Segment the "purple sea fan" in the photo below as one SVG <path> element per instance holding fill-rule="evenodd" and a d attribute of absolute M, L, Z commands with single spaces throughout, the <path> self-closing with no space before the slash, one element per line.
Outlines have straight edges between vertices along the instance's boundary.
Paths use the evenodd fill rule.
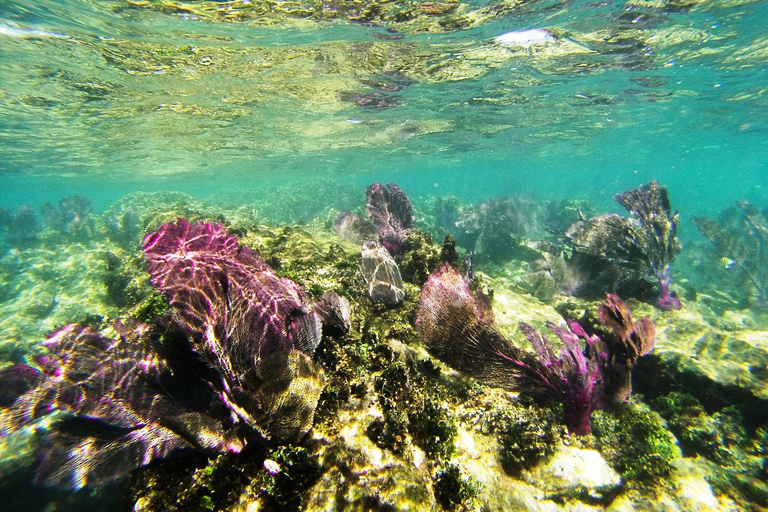
<path fill-rule="evenodd" d="M 611 400 L 620 402 L 628 400 L 631 393 L 631 370 L 639 357 L 650 353 L 655 343 L 655 326 L 649 317 L 643 317 L 634 322 L 631 310 L 619 297 L 614 294 L 607 293 L 605 302 L 598 306 L 598 316 L 601 323 L 612 331 L 610 335 L 604 336 L 609 355 L 607 370 L 607 379 L 606 388 Z"/>
<path fill-rule="evenodd" d="M 38 369 L 23 364 L 9 367 L 0 372 L 0 384 L 4 390 L 0 420 L 0 432 L 8 433 L 55 411 L 59 413 L 58 422 L 45 432 L 37 481 L 63 487 L 77 488 L 110 480 L 152 461 L 192 447 L 210 452 L 241 451 L 243 440 L 227 417 L 227 409 L 221 404 L 215 408 L 215 394 L 194 372 L 200 368 L 184 358 L 166 359 L 156 345 L 158 336 L 149 334 L 150 327 L 141 323 L 129 327 L 117 323 L 116 328 L 121 336 L 115 340 L 75 325 L 68 325 L 54 333 L 45 343 L 49 353 L 37 359 Z M 165 353 L 179 353 L 170 337 Z"/>
<path fill-rule="evenodd" d="M 174 224 L 170 222 L 145 238 L 143 245 L 153 285 L 167 296 L 177 312 L 178 319 L 193 333 L 201 335 L 200 345 L 196 347 L 214 366 L 222 368 L 238 382 L 257 363 L 274 352 L 293 349 L 312 355 L 320 339 L 320 322 L 306 293 L 290 279 L 277 277 L 253 250 L 239 245 L 236 237 L 228 234 L 223 225 L 206 223 L 189 224 L 186 220 L 180 219 Z"/>
<path fill-rule="evenodd" d="M 180 219 L 145 238 L 144 245 L 153 284 L 167 295 L 175 309 L 174 317 L 158 319 L 154 326 L 134 323 L 129 327 L 117 324 L 119 339 L 110 339 L 74 324 L 59 330 L 46 343 L 49 354 L 38 359 L 39 370 L 22 364 L 0 371 L 0 431 L 9 432 L 53 412 L 59 413 L 49 432 L 38 477 L 40 481 L 75 488 L 121 476 L 131 470 L 189 447 L 215 453 L 240 451 L 247 442 L 296 441 L 311 428 L 314 411 L 325 380 L 321 370 L 310 357 L 320 338 L 320 319 L 305 293 L 293 282 L 277 277 L 253 251 L 243 247 L 218 224 L 193 224 Z"/>
<path fill-rule="evenodd" d="M 456 370 L 483 381 L 487 384 L 528 395 L 542 401 L 555 399 L 564 405 L 564 420 L 570 432 L 579 435 L 590 434 L 589 419 L 592 411 L 601 407 L 604 394 L 603 389 L 602 370 L 607 355 L 598 350 L 596 337 L 587 335 L 577 323 L 571 323 L 569 330 L 548 324 L 565 345 L 558 358 L 549 340 L 522 323 L 521 329 L 533 345 L 535 355 L 516 347 L 497 331 L 488 299 L 483 294 L 473 297 L 465 280 L 450 265 L 446 264 L 430 276 L 423 288 L 417 311 L 416 328 L 431 353 Z M 587 348 L 582 352 L 579 340 L 584 340 Z"/>
<path fill-rule="evenodd" d="M 403 250 L 408 233 L 413 229 L 415 222 L 415 217 L 412 205 L 405 193 L 396 185 L 388 182 L 385 186 L 375 182 L 366 189 L 368 211 L 379 231 L 382 243 L 391 253 L 395 254 Z"/>
<path fill-rule="evenodd" d="M 323 378 L 319 369 L 310 358 L 321 338 L 321 321 L 306 293 L 290 279 L 277 277 L 253 250 L 239 245 L 236 237 L 228 234 L 222 224 L 190 223 L 180 218 L 175 224 L 169 223 L 145 238 L 143 245 L 153 285 L 168 297 L 176 312 L 176 321 L 188 331 L 191 346 L 221 375 L 221 398 L 230 408 L 234 417 L 255 429 L 267 425 L 267 434 L 280 438 L 294 438 L 311 428 L 312 414 L 322 388 Z M 264 376 L 283 372 L 280 382 L 287 383 L 286 394 L 279 402 L 285 406 L 263 417 L 266 404 L 259 397 L 269 380 Z M 281 427 L 270 430 L 269 425 L 281 425 L 284 419 L 277 417 L 295 414 L 302 423 L 289 432 Z M 293 380 L 312 384 L 296 387 Z"/>
<path fill-rule="evenodd" d="M 616 291 L 622 289 L 634 292 L 633 288 L 640 288 L 645 278 L 654 278 L 658 284 L 659 296 L 656 304 L 663 309 L 680 309 L 680 301 L 670 293 L 670 265 L 679 252 L 681 247 L 676 235 L 679 216 L 677 212 L 672 215 L 667 190 L 654 181 L 650 183 L 614 196 L 615 200 L 631 213 L 632 219 L 613 214 L 603 215 L 573 224 L 566 232 L 566 236 L 574 246 L 573 262 L 587 276 L 586 281 L 595 289 Z"/>

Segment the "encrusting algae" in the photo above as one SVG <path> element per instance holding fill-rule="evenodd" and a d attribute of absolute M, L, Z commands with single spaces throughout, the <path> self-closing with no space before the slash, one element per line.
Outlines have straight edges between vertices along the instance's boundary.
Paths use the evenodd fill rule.
<path fill-rule="evenodd" d="M 708 326 L 697 301 L 686 297 L 684 279 L 673 285 L 685 308 L 666 312 L 633 299 L 625 303 L 611 295 L 598 314 L 598 303 L 555 293 L 540 301 L 507 277 L 476 272 L 471 291 L 461 272 L 466 249 L 447 236 L 441 247 L 419 228 L 439 223 L 414 204 L 415 223 L 397 238 L 376 228 L 357 232 L 390 241 L 392 261 L 401 272 L 402 300 L 388 303 L 371 294 L 361 269 L 360 240 L 339 235 L 333 228 L 340 212 L 329 209 L 300 224 L 265 226 L 254 208 L 222 208 L 180 195 L 141 195 L 114 206 L 104 215 L 88 212 L 91 221 L 69 233 L 44 222 L 31 239 L 7 237 L 0 268 L 15 280 L 39 260 L 60 265 L 73 254 L 107 254 L 102 270 L 64 278 L 82 283 L 82 313 L 68 318 L 59 300 L 35 314 L 44 322 L 8 334 L 22 352 L 12 354 L 4 343 L 4 361 L 19 363 L 2 369 L 3 469 L 9 447 L 29 442 L 27 468 L 37 468 L 37 478 L 76 488 L 130 473 L 108 485 L 123 489 L 122 509 L 143 510 L 622 510 L 631 505 L 657 510 L 663 502 L 677 510 L 761 510 L 765 505 L 766 416 L 754 410 L 766 400 L 759 387 L 743 387 L 709 370 L 720 355 L 709 351 L 683 365 L 687 331 Z M 600 407 L 588 406 L 587 423 L 575 422 L 570 401 L 543 400 L 512 372 L 516 386 L 487 387 L 483 368 L 469 372 L 450 353 L 461 349 L 460 340 L 435 352 L 420 300 L 439 268 L 466 291 L 487 331 L 496 309 L 496 336 L 506 342 L 504 354 L 552 377 L 569 375 L 569 364 L 553 352 L 563 346 L 594 391 L 607 390 Z M 732 404 L 703 401 L 704 390 L 738 389 L 741 397 Z M 32 461 L 41 450 L 64 457 L 54 473 Z M 17 292 L 3 288 L 3 318 L 22 301 Z M 46 329 L 77 320 L 48 339 L 49 355 L 36 346 Z M 132 405 L 130 422 L 113 411 L 110 400 Z M 78 446 L 85 465 L 75 470 L 65 448 Z M 275 301 L 270 315 L 262 316 L 253 298 Z M 755 359 L 766 358 L 768 346 L 750 339 Z M 558 340 L 544 342 L 545 319 L 550 319 Z M 173 250 L 159 250 L 164 235 L 180 241 Z M 169 448 L 150 452 L 130 449 L 150 442 Z M 687 395 L 689 379 L 698 379 L 701 395 Z M 150 273 L 145 272 L 140 242 L 144 234 Z M 12 429 L 30 421 L 38 436 Z M 535 360 L 526 337 L 548 358 Z M 649 352 L 652 324 L 656 324 L 655 353 Z M 116 388 L 106 382 L 110 374 L 126 385 Z M 46 421 L 49 406 L 62 412 Z M 442 364 L 441 360 L 467 372 L 468 377 Z M 725 337 L 746 335 L 719 328 Z M 79 431 L 83 421 L 98 429 Z M 17 226 L 29 212 L 17 212 Z M 634 394 L 628 398 L 631 368 Z M 654 393 L 653 380 L 664 379 Z"/>

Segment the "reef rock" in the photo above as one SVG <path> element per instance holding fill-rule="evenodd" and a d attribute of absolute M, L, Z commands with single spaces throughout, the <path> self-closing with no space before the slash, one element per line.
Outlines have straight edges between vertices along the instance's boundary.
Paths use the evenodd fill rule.
<path fill-rule="evenodd" d="M 394 303 L 401 302 L 405 297 L 403 281 L 397 264 L 389 253 L 382 245 L 375 241 L 370 241 L 363 244 L 361 251 L 362 257 L 361 272 L 368 286 L 370 299 Z"/>

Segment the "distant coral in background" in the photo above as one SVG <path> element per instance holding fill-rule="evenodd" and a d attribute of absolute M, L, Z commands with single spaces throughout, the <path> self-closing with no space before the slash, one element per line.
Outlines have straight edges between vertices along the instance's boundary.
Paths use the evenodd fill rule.
<path fill-rule="evenodd" d="M 57 209 L 49 203 L 44 203 L 41 207 L 45 221 L 46 226 L 58 231 L 77 238 L 89 237 L 93 236 L 95 229 L 94 220 L 92 215 L 93 209 L 91 200 L 83 196 L 75 195 L 68 196 L 60 200 Z"/>
<path fill-rule="evenodd" d="M 607 344 L 597 336 L 588 334 L 578 323 L 570 321 L 567 329 L 551 324 L 547 324 L 564 345 L 558 357 L 549 340 L 526 324 L 520 324 L 520 329 L 533 346 L 534 354 L 518 348 L 497 331 L 489 299 L 480 292 L 473 296 L 465 279 L 447 263 L 433 274 L 423 288 L 418 307 L 416 321 L 417 330 L 432 354 L 453 368 L 490 385 L 525 394 L 541 401 L 556 400 L 564 405 L 564 421 L 570 432 L 580 435 L 590 434 L 589 420 L 593 410 L 601 408 L 605 397 L 614 398 L 626 389 L 622 379 L 609 380 L 615 373 L 624 377 L 624 368 L 630 369 L 636 358 L 652 346 L 653 324 L 646 318 L 634 325 L 629 310 L 618 297 L 610 296 L 600 317 L 616 339 Z M 638 344 L 644 348 L 632 351 Z"/>
<path fill-rule="evenodd" d="M 586 293 L 598 294 L 607 291 L 633 294 L 642 293 L 644 281 L 650 277 L 658 283 L 657 305 L 663 309 L 680 309 L 679 300 L 670 293 L 670 265 L 679 252 L 681 247 L 676 235 L 679 218 L 677 213 L 672 214 L 666 189 L 653 180 L 648 184 L 614 196 L 615 200 L 631 213 L 632 219 L 613 214 L 603 215 L 573 224 L 565 234 L 574 247 L 572 262 L 584 276 L 585 286 L 581 289 Z"/>
<path fill-rule="evenodd" d="M 458 245 L 472 252 L 481 258 L 496 261 L 504 261 L 521 255 L 530 256 L 528 248 L 524 247 L 527 241 L 538 240 L 554 240 L 570 225 L 582 218 L 583 212 L 591 213 L 591 208 L 586 203 L 570 200 L 536 201 L 532 198 L 523 196 L 510 196 L 485 200 L 474 206 L 461 206 L 456 198 L 438 198 L 434 200 L 433 208 L 440 237 L 449 232 L 456 240 Z"/>
<path fill-rule="evenodd" d="M 722 284 L 726 290 L 747 303 L 762 308 L 768 308 L 768 207 L 761 212 L 757 207 L 746 201 L 740 201 L 736 205 L 722 212 L 717 221 L 702 217 L 694 217 L 692 220 L 700 232 L 711 242 L 712 260 L 721 262 L 717 272 L 722 274 Z"/>
<path fill-rule="evenodd" d="M 543 233 L 542 226 L 543 206 L 529 198 L 520 195 L 482 201 L 475 207 L 464 209 L 456 221 L 452 233 L 460 246 L 472 251 L 475 255 L 498 260 L 512 257 L 522 238 L 538 237 Z"/>
<path fill-rule="evenodd" d="M 405 193 L 396 185 L 392 183 L 383 184 L 375 183 L 367 187 L 366 192 L 367 203 L 366 207 L 372 221 L 362 219 L 353 213 L 347 211 L 338 216 L 334 224 L 334 229 L 343 239 L 360 243 L 377 239 L 393 255 L 402 252 L 405 247 L 405 240 L 414 227 L 415 217 L 412 205 Z"/>
<path fill-rule="evenodd" d="M 0 208 L 0 233 L 3 237 L 5 243 L 13 246 L 27 244 L 35 240 L 38 234 L 42 229 L 42 225 L 34 209 L 27 205 L 21 205 L 14 211 L 8 208 Z"/>
<path fill-rule="evenodd" d="M 193 223 L 180 219 L 145 237 L 144 248 L 153 284 L 167 296 L 173 308 L 172 315 L 157 320 L 153 326 L 137 323 L 114 326 L 120 335 L 116 341 L 72 324 L 57 332 L 46 343 L 50 354 L 39 359 L 40 372 L 20 364 L 0 372 L 4 392 L 0 404 L 4 408 L 1 425 L 5 433 L 53 411 L 66 413 L 49 433 L 38 478 L 42 481 L 75 488 L 111 479 L 183 448 L 194 447 L 214 452 L 239 451 L 248 441 L 292 441 L 300 438 L 311 428 L 315 407 L 325 381 L 321 369 L 310 358 L 320 339 L 321 320 L 307 296 L 293 281 L 277 277 L 255 252 L 243 246 L 219 224 Z"/>
<path fill-rule="evenodd" d="M 403 281 L 398 266 L 388 251 L 382 245 L 375 241 L 369 241 L 362 245 L 361 254 L 362 258 L 361 267 L 361 272 L 368 286 L 369 297 L 374 300 L 395 303 L 401 302 L 405 296 Z"/>
<path fill-rule="evenodd" d="M 126 248 L 139 245 L 141 241 L 141 237 L 143 233 L 141 216 L 134 209 L 126 209 L 119 212 L 111 211 L 104 214 L 103 221 L 109 237 L 114 242 Z"/>
<path fill-rule="evenodd" d="M 410 201 L 404 192 L 397 185 L 390 183 L 383 185 L 375 183 L 366 188 L 367 204 L 367 209 L 380 234 L 382 244 L 394 255 L 403 250 L 408 233 L 413 229 L 415 222 L 415 215 Z"/>
<path fill-rule="evenodd" d="M 540 300 L 547 301 L 560 294 L 568 296 L 576 295 L 581 284 L 581 278 L 576 268 L 569 264 L 569 260 L 562 250 L 558 251 L 553 252 L 541 251 L 542 257 L 534 261 L 531 265 L 531 271 L 525 278 L 525 286 L 531 294 Z"/>

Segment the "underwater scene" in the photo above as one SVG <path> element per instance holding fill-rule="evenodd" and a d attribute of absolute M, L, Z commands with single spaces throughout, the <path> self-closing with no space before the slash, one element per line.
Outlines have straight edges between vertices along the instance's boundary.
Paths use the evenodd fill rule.
<path fill-rule="evenodd" d="M 0 3 L 0 508 L 4 511 L 531 511 L 768 511 L 768 45 L 766 0 L 5 0 Z"/>

